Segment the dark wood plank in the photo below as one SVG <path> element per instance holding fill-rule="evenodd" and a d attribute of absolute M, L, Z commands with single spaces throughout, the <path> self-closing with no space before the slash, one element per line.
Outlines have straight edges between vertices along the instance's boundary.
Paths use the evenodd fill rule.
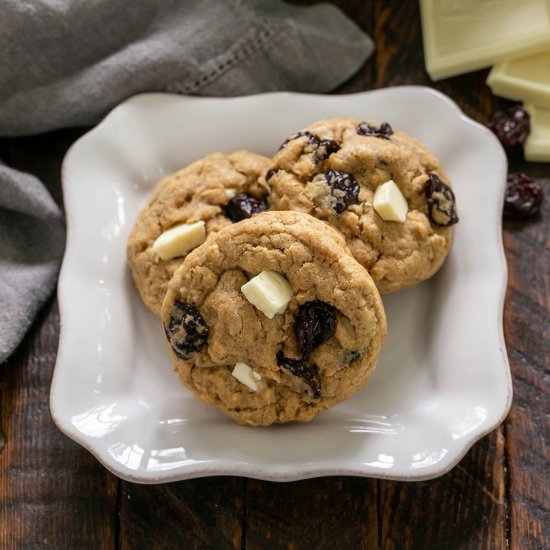
<path fill-rule="evenodd" d="M 510 538 L 511 548 L 518 549 L 550 548 L 550 488 L 548 476 L 550 428 L 548 413 L 550 409 L 549 389 L 550 367 L 550 239 L 550 178 L 545 185 L 545 197 L 540 214 L 534 220 L 526 222 L 506 222 L 504 234 L 509 270 L 509 281 L 507 298 L 505 306 L 505 333 L 514 383 L 514 402 L 506 425 L 508 444 L 508 464 L 510 475 L 509 493 L 510 507 Z M 512 168 L 522 170 L 533 175 L 550 177 L 550 166 L 530 164 L 515 160 Z"/>
<path fill-rule="evenodd" d="M 49 412 L 49 392 L 57 345 L 59 318 L 55 303 L 51 301 L 38 318 L 22 346 L 0 369 L 0 424 L 6 439 L 0 454 L 0 548 L 75 548 L 106 549 L 113 548 L 115 543 L 116 493 L 117 479 L 110 474 L 86 451 L 63 435 L 54 425 Z"/>
<path fill-rule="evenodd" d="M 506 489 L 504 472 L 505 466 L 504 452 L 505 440 L 502 426 L 475 445 L 458 465 L 446 475 L 434 480 L 407 484 L 389 481 L 380 481 L 381 540 L 383 549 L 422 549 L 431 548 L 455 550 L 460 549 L 506 549 Z"/>
<path fill-rule="evenodd" d="M 120 519 L 120 548 L 131 550 L 139 548 L 170 550 L 229 549 L 240 550 L 242 546 L 243 506 L 244 479 L 235 477 L 212 477 L 154 486 L 146 486 L 123 482 L 119 509 Z"/>
<path fill-rule="evenodd" d="M 0 451 L 0 548 L 113 548 L 116 540 L 116 500 L 117 480 L 102 467 L 89 453 L 63 435 L 54 425 L 49 412 L 49 394 L 59 335 L 59 314 L 53 296 L 17 350 L 0 368 L 0 429 L 5 435 L 5 442 Z M 61 202 L 60 170 L 62 158 L 69 145 L 81 134 L 82 130 L 71 130 L 40 136 L 10 140 L 0 140 L 0 157 L 11 166 L 38 175 L 57 201 Z"/>
<path fill-rule="evenodd" d="M 505 548 L 507 535 L 506 504 L 505 443 L 503 428 L 499 429 L 477 443 L 455 469 L 437 480 L 410 484 L 386 481 L 380 481 L 380 525 L 382 548 Z M 484 84 L 485 72 L 481 71 L 435 83 L 431 81 L 425 70 L 418 4 L 414 2 L 377 2 L 375 15 L 376 65 L 376 87 L 412 84 L 427 85 L 438 89 L 455 100 L 464 112 L 475 119 L 483 119 L 492 107 L 490 95 Z M 419 113 L 420 118 L 430 114 Z"/>
<path fill-rule="evenodd" d="M 262 550 L 286 548 L 310 550 L 332 550 L 336 549 L 373 550 L 379 547 L 378 519 L 377 514 L 377 481 L 372 479 L 344 477 L 332 477 L 279 484 L 248 479 L 246 501 L 245 546 L 246 550 Z"/>

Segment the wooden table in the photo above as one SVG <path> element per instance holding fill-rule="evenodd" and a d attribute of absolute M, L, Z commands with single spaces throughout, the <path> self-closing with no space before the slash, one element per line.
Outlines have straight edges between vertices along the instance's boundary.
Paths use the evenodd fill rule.
<path fill-rule="evenodd" d="M 503 321 L 515 392 L 512 409 L 504 424 L 478 442 L 450 473 L 431 481 L 408 483 L 349 477 L 334 477 L 280 484 L 236 477 L 213 477 L 147 487 L 120 480 L 104 469 L 90 454 L 58 431 L 50 418 L 48 398 L 59 334 L 59 316 L 55 297 L 50 300 L 15 353 L 0 369 L 0 427 L 5 436 L 0 453 L 0 548 L 191 548 L 236 549 L 303 548 L 311 549 L 408 548 L 482 548 L 541 549 L 550 547 L 550 493 L 548 475 L 550 328 L 550 185 L 547 181 L 542 211 L 536 218 L 523 222 L 504 222 L 504 240 L 510 276 Z M 400 0 L 336 2 L 375 40 L 377 51 L 360 71 L 336 92 L 343 93 L 403 84 L 431 85 L 453 98 L 468 116 L 484 124 L 494 110 L 509 103 L 492 96 L 485 84 L 486 70 L 433 83 L 425 73 L 417 2 Z M 0 140 L 0 157 L 11 166 L 38 175 L 61 205 L 60 165 L 67 148 L 86 129 L 71 129 L 34 137 Z M 550 166 L 513 159 L 510 167 L 538 177 L 550 177 Z"/>

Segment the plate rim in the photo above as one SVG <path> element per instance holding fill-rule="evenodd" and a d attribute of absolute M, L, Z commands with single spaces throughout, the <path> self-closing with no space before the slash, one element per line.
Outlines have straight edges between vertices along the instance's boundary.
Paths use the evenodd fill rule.
<path fill-rule="evenodd" d="M 501 356 L 507 390 L 503 408 L 496 420 L 484 429 L 479 431 L 473 430 L 471 435 L 461 440 L 460 450 L 455 452 L 451 460 L 436 463 L 437 467 L 431 466 L 411 471 L 410 475 L 393 475 L 382 469 L 370 470 L 368 466 L 352 468 L 348 466 L 322 467 L 311 465 L 292 472 L 287 468 L 270 468 L 270 464 L 254 465 L 230 459 L 229 464 L 207 463 L 196 462 L 152 475 L 140 470 L 132 470 L 105 456 L 62 414 L 56 390 L 63 370 L 58 367 L 67 336 L 63 323 L 69 297 L 62 295 L 66 277 L 65 256 L 61 267 L 57 290 L 60 320 L 59 340 L 49 399 L 50 411 L 55 424 L 63 433 L 87 450 L 108 470 L 120 478 L 134 483 L 149 484 L 163 483 L 208 476 L 238 476 L 269 481 L 286 482 L 322 477 L 341 475 L 400 481 L 422 481 L 436 478 L 446 474 L 458 464 L 474 444 L 501 424 L 509 412 L 513 397 L 512 377 L 504 338 L 503 317 L 507 285 L 508 272 L 502 237 L 502 227 L 501 218 L 497 217 L 498 256 L 501 276 L 498 310 L 498 348 Z M 295 96 L 341 100 L 345 98 L 387 93 L 392 90 L 410 91 L 430 94 L 448 105 L 462 121 L 484 132 L 497 144 L 501 157 L 499 165 L 501 178 L 505 181 L 507 169 L 507 159 L 495 136 L 484 126 L 468 117 L 452 99 L 433 88 L 414 85 L 405 85 L 351 93 L 334 95 L 293 92 L 272 92 L 232 97 L 217 98 L 189 96 L 161 92 L 143 93 L 132 96 L 116 106 L 104 117 L 100 123 L 85 133 L 69 147 L 63 160 L 61 174 L 63 195 L 65 200 L 67 223 L 69 227 L 71 192 L 68 184 L 67 171 L 75 150 L 92 135 L 99 133 L 119 111 L 129 104 L 152 98 L 169 98 L 179 102 L 230 102 L 260 96 L 268 101 L 271 97 L 290 98 Z M 502 211 L 503 195 L 497 208 Z"/>

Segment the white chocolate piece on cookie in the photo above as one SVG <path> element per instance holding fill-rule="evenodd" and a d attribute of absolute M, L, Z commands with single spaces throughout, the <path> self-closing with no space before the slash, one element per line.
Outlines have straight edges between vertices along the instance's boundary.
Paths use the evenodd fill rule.
<path fill-rule="evenodd" d="M 261 379 L 260 375 L 252 370 L 247 364 L 242 362 L 237 362 L 231 374 L 240 382 L 248 387 L 253 391 L 258 391 L 258 386 L 256 381 Z"/>
<path fill-rule="evenodd" d="M 406 200 L 393 180 L 388 180 L 383 184 L 378 186 L 374 194 L 373 205 L 374 209 L 384 221 L 389 221 L 404 222 L 408 211 L 408 206 Z"/>
<path fill-rule="evenodd" d="M 185 255 L 189 251 L 203 243 L 206 238 L 206 231 L 204 221 L 200 221 L 190 224 L 181 224 L 173 227 L 162 233 L 155 241 L 151 247 L 162 260 L 169 260 L 176 257 Z"/>
<path fill-rule="evenodd" d="M 293 295 L 293 290 L 286 278 L 276 272 L 268 270 L 264 270 L 241 287 L 241 291 L 249 302 L 266 315 L 269 319 L 273 318 L 275 314 L 280 314 L 284 312 Z"/>

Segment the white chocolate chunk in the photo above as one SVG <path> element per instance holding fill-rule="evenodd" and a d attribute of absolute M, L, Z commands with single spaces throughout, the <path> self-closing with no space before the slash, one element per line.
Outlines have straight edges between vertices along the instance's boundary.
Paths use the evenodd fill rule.
<path fill-rule="evenodd" d="M 176 257 L 185 255 L 189 251 L 203 243 L 206 238 L 206 233 L 204 220 L 191 224 L 181 224 L 173 227 L 164 232 L 157 238 L 152 247 L 162 260 L 169 260 Z"/>
<path fill-rule="evenodd" d="M 435 80 L 478 69 L 508 59 L 526 56 L 549 49 L 550 41 L 548 10 L 548 2 L 541 0 L 508 1 L 498 0 L 420 0 L 420 6 L 425 60 L 428 73 Z"/>
<path fill-rule="evenodd" d="M 265 314 L 268 318 L 272 319 L 275 314 L 280 314 L 284 312 L 293 295 L 293 290 L 286 278 L 276 272 L 268 270 L 264 270 L 241 287 L 241 291 L 249 302 Z"/>
<path fill-rule="evenodd" d="M 408 206 L 406 200 L 393 180 L 389 180 L 383 184 L 378 186 L 374 194 L 373 205 L 374 209 L 384 221 L 389 221 L 404 222 L 408 211 Z"/>
<path fill-rule="evenodd" d="M 550 162 L 550 108 L 542 108 L 534 105 L 526 104 L 524 106 L 530 115 L 531 119 L 531 130 L 524 144 L 524 149 L 525 159 L 529 161 L 542 162 Z"/>
<path fill-rule="evenodd" d="M 258 386 L 255 380 L 261 380 L 261 376 L 250 368 L 246 363 L 238 362 L 235 366 L 231 374 L 238 380 L 242 383 L 248 387 L 253 391 L 258 391 Z"/>
<path fill-rule="evenodd" d="M 494 94 L 525 103 L 531 103 L 545 109 L 550 109 L 550 48 L 538 54 L 505 61 L 494 66 L 490 72 L 486 81 Z"/>

